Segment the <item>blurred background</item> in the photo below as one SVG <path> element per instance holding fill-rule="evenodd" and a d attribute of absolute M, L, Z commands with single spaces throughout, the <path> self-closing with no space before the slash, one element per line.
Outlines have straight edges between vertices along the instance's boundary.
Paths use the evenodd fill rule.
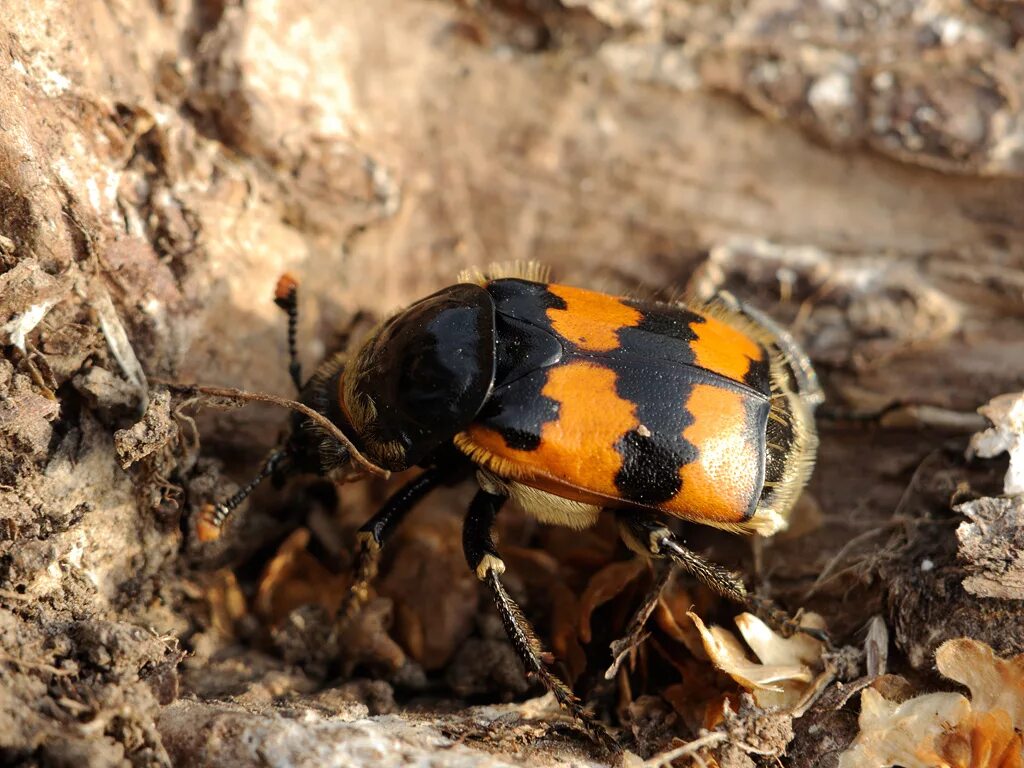
<path fill-rule="evenodd" d="M 0 463 L 0 755 L 33 764 L 190 764 L 202 748 L 210 761 L 249 765 L 253 741 L 305 754 L 321 739 L 414 755 L 437 746 L 405 721 L 358 721 L 411 707 L 439 735 L 468 744 L 465 760 L 576 764 L 604 759 L 563 722 L 550 732 L 525 709 L 464 710 L 534 696 L 462 558 L 459 525 L 471 488 L 443 491 L 416 515 L 386 561 L 374 603 L 339 669 L 316 634 L 346 584 L 353 531 L 386 495 L 387 487 L 298 482 L 257 494 L 230 541 L 211 554 L 192 541 L 194 511 L 244 482 L 287 425 L 286 413 L 264 406 L 209 411 L 159 395 L 159 381 L 203 382 L 290 395 L 283 317 L 271 300 L 277 276 L 289 270 L 301 281 L 300 352 L 307 370 L 384 315 L 453 281 L 462 268 L 530 258 L 550 264 L 558 281 L 613 292 L 668 297 L 728 289 L 792 328 L 819 368 L 832 407 L 860 413 L 903 403 L 929 403 L 939 415 L 887 423 L 824 422 L 819 465 L 790 532 L 766 543 L 693 530 L 688 538 L 788 607 L 820 611 L 839 643 L 861 647 L 872 615 L 890 627 L 892 663 L 919 690 L 935 684 L 931 655 L 943 640 L 968 634 L 1007 654 L 1024 652 L 1020 612 L 1011 595 L 967 592 L 951 503 L 1000 493 L 1006 462 L 963 458 L 979 405 L 1024 386 L 1024 7 L 1009 0 L 708 0 L 290 0 L 5 0 L 0 36 Z M 699 732 L 714 701 L 736 693 L 712 671 L 684 614 L 690 604 L 726 623 L 734 612 L 681 583 L 633 669 L 604 684 L 608 642 L 619 633 L 650 574 L 630 568 L 609 527 L 580 535 L 539 528 L 510 511 L 503 525 L 512 588 L 555 651 L 560 669 L 644 757 Z M 856 709 L 798 727 L 786 765 L 830 766 L 856 733 Z M 322 729 L 286 720 L 296 711 L 320 713 Z M 835 742 L 799 731 L 824 722 Z"/>

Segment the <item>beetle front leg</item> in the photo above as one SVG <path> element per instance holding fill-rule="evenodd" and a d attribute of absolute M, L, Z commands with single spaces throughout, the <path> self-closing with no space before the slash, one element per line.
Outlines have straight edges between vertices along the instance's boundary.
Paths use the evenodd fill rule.
<path fill-rule="evenodd" d="M 338 625 L 344 627 L 356 616 L 369 597 L 369 586 L 377 574 L 382 548 L 410 511 L 431 491 L 448 479 L 450 472 L 438 467 L 432 467 L 418 475 L 388 498 L 383 507 L 358 530 L 357 535 L 358 548 L 354 569 L 354 579 L 338 611 Z"/>
<path fill-rule="evenodd" d="M 505 566 L 494 545 L 491 534 L 496 515 L 507 498 L 481 490 L 474 496 L 462 530 L 464 551 L 469 566 L 490 591 L 508 637 L 529 674 L 538 678 L 548 690 L 552 692 L 561 706 L 577 719 L 592 739 L 614 753 L 622 751 L 620 745 L 585 708 L 568 686 L 548 669 L 544 659 L 548 656 L 534 630 L 505 588 L 500 579 L 505 570 Z"/>

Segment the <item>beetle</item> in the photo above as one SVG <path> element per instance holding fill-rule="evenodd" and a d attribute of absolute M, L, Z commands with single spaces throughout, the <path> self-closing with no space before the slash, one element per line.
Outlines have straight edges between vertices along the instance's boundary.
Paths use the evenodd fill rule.
<path fill-rule="evenodd" d="M 505 566 L 491 536 L 498 511 L 508 499 L 540 521 L 582 529 L 594 524 L 600 514 L 614 514 L 624 543 L 639 556 L 677 564 L 723 596 L 763 610 L 735 575 L 686 548 L 667 523 L 675 518 L 734 531 L 770 534 L 780 530 L 811 472 L 818 444 L 813 411 L 824 400 L 813 366 L 791 336 L 761 312 L 724 294 L 705 304 L 630 299 L 550 282 L 545 269 L 533 263 L 469 274 L 385 320 L 355 350 L 328 358 L 305 383 L 296 355 L 297 284 L 287 275 L 279 282 L 275 301 L 287 312 L 291 375 L 303 402 L 343 432 L 347 446 L 306 416 L 295 414 L 290 437 L 248 486 L 201 517 L 197 531 L 203 540 L 215 539 L 226 519 L 263 477 L 284 472 L 312 472 L 340 478 L 359 469 L 353 457 L 392 473 L 422 467 L 359 531 L 355 581 L 342 609 L 343 621 L 363 603 L 381 551 L 400 522 L 431 489 L 474 474 L 479 486 L 465 519 L 462 542 L 468 565 L 490 592 L 511 641 L 523 662 L 598 741 L 615 744 L 564 683 L 548 669 L 540 641 L 501 582 Z"/>

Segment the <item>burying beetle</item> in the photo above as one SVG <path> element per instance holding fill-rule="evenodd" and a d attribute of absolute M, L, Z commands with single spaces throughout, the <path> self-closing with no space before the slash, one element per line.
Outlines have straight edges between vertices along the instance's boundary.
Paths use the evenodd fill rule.
<path fill-rule="evenodd" d="M 295 413 L 289 439 L 272 454 L 254 480 L 226 502 L 205 508 L 197 528 L 200 540 L 215 540 L 228 516 L 270 474 L 315 473 L 337 478 L 423 467 L 360 530 L 355 579 L 342 609 L 342 620 L 353 615 L 365 600 L 383 547 L 403 519 L 434 487 L 474 473 L 479 486 L 463 525 L 463 547 L 469 566 L 490 591 L 509 638 L 528 671 L 536 675 L 597 742 L 618 750 L 618 744 L 547 665 L 540 641 L 501 581 L 505 566 L 491 536 L 497 512 L 509 499 L 540 521 L 580 529 L 593 525 L 601 513 L 614 514 L 626 545 L 641 557 L 671 561 L 717 592 L 792 629 L 795 624 L 767 602 L 750 595 L 735 575 L 686 548 L 664 522 L 672 517 L 734 531 L 770 534 L 781 529 L 811 472 L 818 442 L 812 413 L 824 399 L 811 364 L 790 335 L 763 314 L 726 296 L 704 306 L 622 298 L 548 282 L 547 271 L 534 263 L 460 276 L 459 282 L 421 300 L 382 323 L 354 352 L 331 356 L 303 383 L 296 352 L 297 284 L 287 275 L 279 281 L 275 301 L 289 314 L 290 374 L 309 413 Z M 631 626 L 638 635 L 664 575 Z"/>

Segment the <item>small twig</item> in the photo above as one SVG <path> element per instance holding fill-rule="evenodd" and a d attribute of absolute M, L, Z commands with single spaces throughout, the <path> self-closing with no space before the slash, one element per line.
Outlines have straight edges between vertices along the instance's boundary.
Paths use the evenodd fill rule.
<path fill-rule="evenodd" d="M 846 557 L 852 551 L 861 544 L 901 526 L 906 521 L 901 517 L 899 518 L 892 518 L 880 527 L 870 529 L 856 536 L 845 543 L 835 555 L 831 558 L 826 566 L 803 595 L 805 600 L 810 598 L 827 582 L 838 566 Z"/>
<path fill-rule="evenodd" d="M 299 402 L 286 398 L 264 393 L 255 393 L 233 388 L 175 384 L 154 379 L 154 383 L 158 383 L 179 394 L 191 394 L 198 393 L 210 396 L 236 400 L 271 403 L 301 413 L 324 429 L 348 450 L 350 457 L 363 467 L 369 474 L 384 478 L 391 476 L 389 471 L 374 464 L 361 453 L 352 442 L 334 423 L 318 412 Z"/>
<path fill-rule="evenodd" d="M 838 699 L 831 703 L 831 707 L 833 711 L 838 711 L 844 708 L 852 697 L 875 682 L 878 678 L 874 676 L 865 675 L 845 685 L 843 694 Z"/>
<path fill-rule="evenodd" d="M 605 679 L 610 680 L 615 678 L 627 657 L 639 648 L 650 636 L 651 632 L 640 631 L 632 632 L 610 644 L 613 657 L 613 662 L 605 672 Z M 649 610 L 645 610 L 644 621 L 653 612 L 654 604 L 652 604 Z"/>
<path fill-rule="evenodd" d="M 78 716 L 93 711 L 93 707 L 78 701 L 76 701 L 67 697 L 62 697 L 57 699 L 57 703 L 77 717 Z"/>
<path fill-rule="evenodd" d="M 713 731 L 672 750 L 654 756 L 643 763 L 641 768 L 663 768 L 681 757 L 691 757 L 705 764 L 698 754 L 700 749 L 716 746 L 728 740 L 728 735 L 721 731 Z"/>
<path fill-rule="evenodd" d="M 775 757 L 776 753 L 772 750 L 768 750 L 756 747 L 746 742 L 736 742 L 736 745 L 747 754 L 752 754 L 760 756 Z"/>
<path fill-rule="evenodd" d="M 817 676 L 800 700 L 789 712 L 794 719 L 801 717 L 818 701 L 828 687 L 836 678 L 834 665 L 828 664 L 823 672 Z"/>

